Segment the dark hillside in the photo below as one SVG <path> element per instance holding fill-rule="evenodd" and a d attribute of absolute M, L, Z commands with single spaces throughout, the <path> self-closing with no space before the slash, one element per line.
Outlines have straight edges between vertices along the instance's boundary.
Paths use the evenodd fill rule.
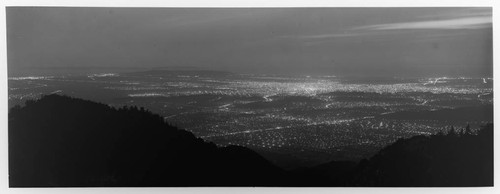
<path fill-rule="evenodd" d="M 369 160 L 365 160 L 360 163 L 351 175 L 349 184 L 355 186 L 424 186 L 428 187 L 441 186 L 456 186 L 460 187 L 469 186 L 493 186 L 493 123 L 485 126 L 476 134 L 472 133 L 467 128 L 458 132 L 450 132 L 446 135 L 441 133 L 436 135 L 428 136 L 417 136 L 407 139 L 401 139 L 383 149 Z"/>
<path fill-rule="evenodd" d="M 450 132 L 446 135 L 442 133 L 429 136 L 417 136 L 406 139 L 401 139 L 383 149 L 370 159 L 364 159 L 357 163 L 345 161 L 335 161 L 309 168 L 294 170 L 295 174 L 307 181 L 301 182 L 303 186 L 327 186 L 368 187 L 462 187 L 493 186 L 493 124 L 488 124 L 476 133 L 466 129 L 456 133 Z"/>
<path fill-rule="evenodd" d="M 14 107 L 9 114 L 9 163 L 10 187 L 37 186 L 47 187 L 54 186 L 209 186 L 220 185 L 233 186 L 280 185 L 285 179 L 282 171 L 251 150 L 241 147 L 233 147 L 218 148 L 214 144 L 205 142 L 189 132 L 179 129 L 164 122 L 163 118 L 148 111 L 134 107 L 115 109 L 106 105 L 59 95 L 48 95 L 36 101 L 28 101 L 25 107 Z"/>

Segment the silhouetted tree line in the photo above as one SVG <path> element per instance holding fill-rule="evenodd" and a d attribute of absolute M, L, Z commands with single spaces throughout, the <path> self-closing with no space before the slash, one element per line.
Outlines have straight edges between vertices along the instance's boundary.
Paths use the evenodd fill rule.
<path fill-rule="evenodd" d="M 212 143 L 208 143 L 188 132 L 166 123 L 163 118 L 141 108 L 133 107 L 113 108 L 104 104 L 58 95 L 49 95 L 35 101 L 28 101 L 24 107 L 16 106 L 9 111 L 9 165 L 10 187 L 37 186 L 47 187 L 54 186 L 186 186 L 193 185 L 202 186 L 225 185 L 230 186 L 281 185 L 280 181 L 286 179 L 285 173 L 254 152 L 246 148 L 233 146 L 221 148 Z"/>
<path fill-rule="evenodd" d="M 275 166 L 250 149 L 237 146 L 220 147 L 196 137 L 191 133 L 168 124 L 162 117 L 142 108 L 133 107 L 114 108 L 107 105 L 60 95 L 47 95 L 38 100 L 26 102 L 24 107 L 16 106 L 9 111 L 9 178 L 11 187 L 112 186 L 488 186 L 493 185 L 493 124 L 487 125 L 477 133 L 472 131 L 467 127 L 461 132 L 452 131 L 430 136 L 417 136 L 407 139 L 401 139 L 383 149 L 370 159 L 365 159 L 358 163 L 347 161 L 335 161 L 310 168 L 303 168 L 292 171 L 285 171 Z"/>
<path fill-rule="evenodd" d="M 412 137 L 408 139 L 401 139 L 383 149 L 370 159 L 361 161 L 346 178 L 345 185 L 356 186 L 424 186 L 428 187 L 443 186 L 493 186 L 493 124 L 488 124 L 478 131 L 473 133 L 468 124 L 465 129 L 457 130 L 452 127 L 446 134 L 440 133 L 435 135 L 427 136 L 422 135 Z"/>

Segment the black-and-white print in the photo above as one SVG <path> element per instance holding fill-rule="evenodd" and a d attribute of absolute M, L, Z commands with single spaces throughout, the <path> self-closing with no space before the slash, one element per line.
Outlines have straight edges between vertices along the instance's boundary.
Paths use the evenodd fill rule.
<path fill-rule="evenodd" d="M 338 7 L 294 8 L 121 8 L 99 7 L 7 7 L 9 182 L 10 187 L 202 187 L 206 186 L 281 187 L 448 187 L 493 186 L 493 39 L 491 7 L 440 7 L 342 8 Z"/>

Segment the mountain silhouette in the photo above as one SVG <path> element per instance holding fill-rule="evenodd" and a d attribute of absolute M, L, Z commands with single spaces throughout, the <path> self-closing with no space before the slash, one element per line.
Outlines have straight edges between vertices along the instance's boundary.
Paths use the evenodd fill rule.
<path fill-rule="evenodd" d="M 440 133 L 430 136 L 415 136 L 408 139 L 401 139 L 383 149 L 370 159 L 361 161 L 351 174 L 348 185 L 357 186 L 416 186 L 435 187 L 439 186 L 452 187 L 479 186 L 493 186 L 493 124 L 488 124 L 475 134 L 471 132 L 468 126 L 463 130 L 457 132 L 452 128 L 448 134 Z"/>
<path fill-rule="evenodd" d="M 15 187 L 88 186 L 249 186 L 281 185 L 281 181 L 287 180 L 284 172 L 248 148 L 232 146 L 219 148 L 214 143 L 208 143 L 189 132 L 177 128 L 166 123 L 163 118 L 141 108 L 132 107 L 114 108 L 99 103 L 57 95 L 47 95 L 36 101 L 28 101 L 22 109 L 18 105 L 9 111 L 9 162 L 10 186 Z"/>
<path fill-rule="evenodd" d="M 245 147 L 235 146 L 220 147 L 196 137 L 192 133 L 168 124 L 162 117 L 142 108 L 132 107 L 114 108 L 104 104 L 60 95 L 52 94 L 36 100 L 27 101 L 25 106 L 14 106 L 9 112 L 9 183 L 11 187 L 92 187 L 192 186 L 382 186 L 493 186 L 493 124 L 485 125 L 482 130 L 474 132 L 469 129 L 428 136 L 417 136 L 407 139 L 401 139 L 383 149 L 372 157 L 359 162 L 345 161 L 334 161 L 313 167 L 285 171 L 277 167 L 255 152 Z"/>

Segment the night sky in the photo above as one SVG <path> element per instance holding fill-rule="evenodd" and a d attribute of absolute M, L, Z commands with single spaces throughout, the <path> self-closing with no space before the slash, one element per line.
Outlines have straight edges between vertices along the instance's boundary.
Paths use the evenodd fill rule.
<path fill-rule="evenodd" d="M 8 69 L 9 75 L 36 73 L 56 68 L 76 71 L 92 68 L 96 69 L 103 68 L 120 70 L 128 68 L 153 68 L 168 67 L 219 70 L 248 73 L 316 74 L 370 76 L 492 76 L 492 8 L 486 8 L 50 8 L 8 7 L 7 11 Z"/>

